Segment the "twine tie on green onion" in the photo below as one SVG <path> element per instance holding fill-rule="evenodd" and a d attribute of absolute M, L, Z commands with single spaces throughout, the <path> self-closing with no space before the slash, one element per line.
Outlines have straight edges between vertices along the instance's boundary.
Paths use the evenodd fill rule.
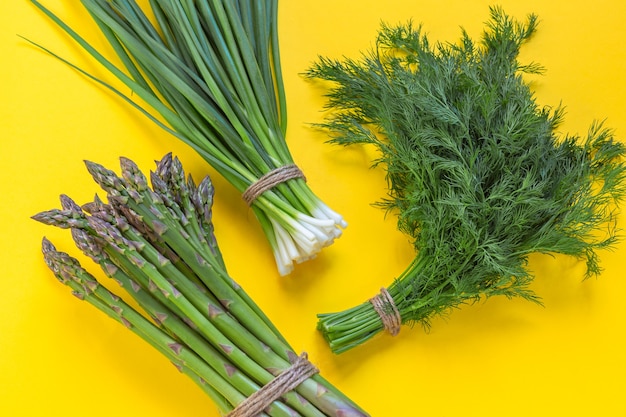
<path fill-rule="evenodd" d="M 373 305 L 374 309 L 380 317 L 384 327 L 392 336 L 396 336 L 400 330 L 402 322 L 400 313 L 396 306 L 392 297 L 385 288 L 381 288 L 380 293 L 368 301 Z"/>
<path fill-rule="evenodd" d="M 289 164 L 270 171 L 261 177 L 247 188 L 242 195 L 242 197 L 249 207 L 261 194 L 291 179 L 302 178 L 306 181 L 306 179 L 302 171 L 294 164 Z"/>
<path fill-rule="evenodd" d="M 267 384 L 244 400 L 225 417 L 253 417 L 260 414 L 275 401 L 288 392 L 294 389 L 299 385 L 310 377 L 320 371 L 309 361 L 306 353 L 302 353 L 300 356 L 296 357 L 291 366 Z"/>

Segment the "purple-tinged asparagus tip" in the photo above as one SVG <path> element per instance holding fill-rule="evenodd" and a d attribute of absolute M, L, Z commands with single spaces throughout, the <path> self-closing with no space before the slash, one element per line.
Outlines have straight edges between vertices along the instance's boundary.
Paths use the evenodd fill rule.
<path fill-rule="evenodd" d="M 71 210 L 50 209 L 50 210 L 44 211 L 31 216 L 32 219 L 47 225 L 50 225 L 65 229 L 72 228 L 83 228 L 87 227 L 86 218 L 81 211 L 80 213 Z"/>
<path fill-rule="evenodd" d="M 133 188 L 140 192 L 145 191 L 148 187 L 147 180 L 145 176 L 141 171 L 135 162 L 128 158 L 124 157 L 120 157 L 120 164 L 122 176 Z"/>
<path fill-rule="evenodd" d="M 178 157 L 174 157 L 172 161 L 170 171 L 172 187 L 174 187 L 178 192 L 180 198 L 185 198 L 189 193 L 187 182 L 185 176 L 185 172 L 182 163 Z"/>
<path fill-rule="evenodd" d="M 156 161 L 156 174 L 163 179 L 168 178 L 170 174 L 171 165 L 172 161 L 172 153 L 170 152 L 165 155 L 160 161 Z"/>
<path fill-rule="evenodd" d="M 56 251 L 56 248 L 55 247 L 50 240 L 45 237 L 43 237 L 42 240 L 42 251 L 44 254 L 44 255 L 50 252 L 55 251 Z"/>
<path fill-rule="evenodd" d="M 166 182 L 158 173 L 151 171 L 150 174 L 150 181 L 154 192 L 158 193 L 167 205 L 170 205 L 172 202 L 170 193 Z"/>
<path fill-rule="evenodd" d="M 71 230 L 71 234 L 76 245 L 85 255 L 89 257 L 97 263 L 101 261 L 106 257 L 103 251 L 102 245 L 92 236 L 84 230 L 80 229 L 72 228 Z"/>
<path fill-rule="evenodd" d="M 56 259 L 55 255 L 57 252 L 55 247 L 45 236 L 42 240 L 42 252 L 44 256 L 44 260 L 49 269 L 54 273 L 57 278 L 61 279 L 59 274 L 60 270 L 60 267 Z"/>
<path fill-rule="evenodd" d="M 53 244 L 47 239 L 43 237 L 42 244 L 42 252 L 44 255 L 44 259 L 47 265 L 53 272 L 59 281 L 66 284 L 70 281 L 74 281 L 82 286 L 84 290 L 83 295 L 93 292 L 99 284 L 96 279 L 83 269 L 78 260 L 72 257 L 66 253 L 57 251 Z"/>
<path fill-rule="evenodd" d="M 115 195 L 121 193 L 125 188 L 121 179 L 112 171 L 99 164 L 89 161 L 84 161 L 88 171 L 92 176 L 95 182 L 108 193 Z"/>
<path fill-rule="evenodd" d="M 72 199 L 68 196 L 64 194 L 60 194 L 60 199 L 61 205 L 64 210 L 72 211 L 78 213 L 82 213 L 82 210 L 80 206 Z"/>
<path fill-rule="evenodd" d="M 99 195 L 95 193 L 93 201 L 83 204 L 82 210 L 90 214 L 93 214 L 97 212 L 112 212 L 112 207 L 104 202 L 99 196 Z"/>
<path fill-rule="evenodd" d="M 213 184 L 209 176 L 206 176 L 200 183 L 197 188 L 198 188 L 198 193 L 201 197 L 204 205 L 210 207 L 212 204 L 215 191 Z"/>
<path fill-rule="evenodd" d="M 123 252 L 123 248 L 129 247 L 127 239 L 114 227 L 109 223 L 97 217 L 92 216 L 87 219 L 93 231 L 109 245 L 111 246 L 119 252 Z"/>

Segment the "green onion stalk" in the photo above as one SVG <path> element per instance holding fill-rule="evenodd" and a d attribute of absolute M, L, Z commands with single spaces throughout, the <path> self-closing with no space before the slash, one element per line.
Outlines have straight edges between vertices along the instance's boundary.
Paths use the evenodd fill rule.
<path fill-rule="evenodd" d="M 68 286 L 74 295 L 96 307 L 131 330 L 164 355 L 182 372 L 191 378 L 214 402 L 222 414 L 232 413 L 287 372 L 297 363 L 309 364 L 309 372 L 301 376 L 294 387 L 263 397 L 267 404 L 255 412 L 228 414 L 234 416 L 364 416 L 368 415 L 318 373 L 317 369 L 306 360 L 305 352 L 298 356 L 275 326 L 247 294 L 228 274 L 214 233 L 211 211 L 214 189 L 208 176 L 197 185 L 191 176 L 186 176 L 179 160 L 168 154 L 160 161 L 148 180 L 131 160 L 121 157 L 121 177 L 97 163 L 87 162 L 88 169 L 95 180 L 106 192 L 106 200 L 96 196 L 93 201 L 80 206 L 66 195 L 61 195 L 61 208 L 44 211 L 32 217 L 37 221 L 70 230 L 77 247 L 97 264 L 140 308 L 134 308 L 119 295 L 110 290 L 68 254 L 57 250 L 51 242 L 44 238 L 43 251 L 46 262 L 60 282 Z"/>
<path fill-rule="evenodd" d="M 30 0 L 91 56 L 127 87 L 143 104 L 103 80 L 92 76 L 43 46 L 38 46 L 115 93 L 167 131 L 190 146 L 243 195 L 253 186 L 257 192 L 245 198 L 258 219 L 273 251 L 279 273 L 286 276 L 293 270 L 294 264 L 312 258 L 341 235 L 347 224 L 340 215 L 328 207 L 309 187 L 302 172 L 295 165 L 286 142 L 287 119 L 286 98 L 281 69 L 277 26 L 278 14 L 277 0 L 211 0 L 151 0 L 144 9 L 133 0 L 80 0 L 110 44 L 121 64 L 114 64 L 61 19 L 37 0 Z M 259 190 L 259 179 L 266 184 L 268 174 L 273 180 Z M 291 173 L 276 180 L 287 167 Z"/>
<path fill-rule="evenodd" d="M 585 136 L 559 134 L 564 109 L 538 106 L 528 78 L 544 70 L 537 64 L 522 65 L 517 61 L 520 48 L 536 30 L 537 17 L 531 14 L 526 21 L 517 21 L 495 6 L 479 43 L 464 31 L 459 43 L 430 43 L 427 36 L 410 23 L 391 26 L 383 23 L 374 49 L 358 60 L 321 58 L 310 69 L 307 77 L 333 82 L 328 94 L 330 115 L 322 125 L 334 135 L 332 141 L 341 145 L 366 144 L 378 149 L 380 157 L 375 162 L 386 169 L 389 196 L 379 206 L 398 215 L 398 229 L 410 237 L 416 251 L 415 258 L 393 282 L 371 301 L 340 312 L 319 314 L 318 326 L 334 352 L 340 353 L 360 345 L 386 329 L 395 334 L 401 324 L 431 326 L 432 319 L 462 305 L 497 295 L 520 297 L 541 304 L 541 300 L 529 287 L 534 278 L 527 265 L 530 253 L 565 254 L 586 262 L 586 278 L 600 273 L 598 250 L 612 248 L 618 237 L 616 225 L 619 204 L 626 192 L 626 149 L 602 123 L 594 122 Z"/>

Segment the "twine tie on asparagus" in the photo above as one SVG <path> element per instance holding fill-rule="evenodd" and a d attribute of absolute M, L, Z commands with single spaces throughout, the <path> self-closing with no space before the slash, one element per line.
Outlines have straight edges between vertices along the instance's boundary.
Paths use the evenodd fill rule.
<path fill-rule="evenodd" d="M 396 306 L 392 297 L 385 288 L 381 288 L 380 293 L 369 300 L 375 310 L 380 317 L 384 327 L 392 336 L 396 336 L 400 330 L 402 322 L 400 313 Z"/>
<path fill-rule="evenodd" d="M 225 417 L 253 417 L 260 414 L 276 400 L 288 392 L 294 389 L 308 378 L 320 371 L 309 361 L 306 353 L 303 353 L 293 361 L 292 365 L 267 384 L 244 400 Z"/>
<path fill-rule="evenodd" d="M 249 206 L 263 193 L 286 181 L 297 178 L 301 178 L 306 179 L 302 171 L 294 164 L 289 164 L 272 170 L 265 174 L 247 188 L 243 193 L 242 197 Z"/>

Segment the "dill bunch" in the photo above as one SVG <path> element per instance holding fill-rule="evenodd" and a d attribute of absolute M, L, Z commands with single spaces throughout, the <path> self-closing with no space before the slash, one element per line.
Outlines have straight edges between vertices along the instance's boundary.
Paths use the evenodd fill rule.
<path fill-rule="evenodd" d="M 615 244 L 617 203 L 625 195 L 625 148 L 602 123 L 593 123 L 585 136 L 559 134 L 557 130 L 564 114 L 563 107 L 540 107 L 524 75 L 542 73 L 543 67 L 534 63 L 523 65 L 518 62 L 520 47 L 535 33 L 538 16 L 530 14 L 524 22 L 511 18 L 500 7 L 492 7 L 481 40 L 475 41 L 463 30 L 460 42 L 431 44 L 420 28 L 409 23 L 395 26 L 382 25 L 374 48 L 359 60 L 319 58 L 306 74 L 308 78 L 332 81 L 327 93 L 329 117 L 320 125 L 332 133 L 332 142 L 343 145 L 366 144 L 378 148 L 380 156 L 373 164 L 385 166 L 388 183 L 388 196 L 379 205 L 398 214 L 398 228 L 410 237 L 417 253 L 413 263 L 383 291 L 393 298 L 378 297 L 381 315 L 370 301 L 342 312 L 319 315 L 319 328 L 337 354 L 362 343 L 387 328 L 381 319 L 386 314 L 396 315 L 401 324 L 421 324 L 428 327 L 432 318 L 454 307 L 496 295 L 519 297 L 535 302 L 541 302 L 528 286 L 534 278 L 527 266 L 530 253 L 566 254 L 586 261 L 586 277 L 600 273 L 597 251 Z"/>

